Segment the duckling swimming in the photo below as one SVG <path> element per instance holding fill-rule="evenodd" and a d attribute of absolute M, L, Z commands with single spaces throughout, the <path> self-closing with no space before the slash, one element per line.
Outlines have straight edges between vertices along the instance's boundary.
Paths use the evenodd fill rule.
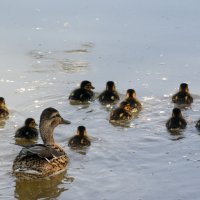
<path fill-rule="evenodd" d="M 124 101 L 128 102 L 130 104 L 130 108 L 132 112 L 137 112 L 141 110 L 142 106 L 138 99 L 136 97 L 136 93 L 134 89 L 128 89 L 126 93 L 126 96 Z"/>
<path fill-rule="evenodd" d="M 130 110 L 130 104 L 128 102 L 124 101 L 122 101 L 119 106 L 119 107 L 115 109 L 112 112 L 111 110 L 110 118 L 110 122 L 113 123 L 127 121 L 131 119 L 132 118 L 132 114 Z"/>
<path fill-rule="evenodd" d="M 172 112 L 172 117 L 167 121 L 166 126 L 169 129 L 182 129 L 186 128 L 187 124 L 186 120 L 183 117 L 180 109 L 178 108 L 174 108 Z"/>
<path fill-rule="evenodd" d="M 114 104 L 118 102 L 120 98 L 118 92 L 116 91 L 116 87 L 114 82 L 112 81 L 108 81 L 106 84 L 106 90 L 101 93 L 98 98 L 99 98 L 100 103 L 104 105 L 109 104 Z"/>
<path fill-rule="evenodd" d="M 92 89 L 95 89 L 92 85 L 90 81 L 89 81 L 86 80 L 81 82 L 80 88 L 76 89 L 70 94 L 69 99 L 71 104 L 78 104 L 87 103 L 93 99 L 94 97 L 94 91 L 93 93 Z"/>
<path fill-rule="evenodd" d="M 37 125 L 34 119 L 32 118 L 27 118 L 25 121 L 25 122 L 24 126 L 20 128 L 16 131 L 15 136 L 17 138 L 33 139 L 37 139 L 38 137 L 38 131 L 36 127 Z"/>
<path fill-rule="evenodd" d="M 40 117 L 40 121 L 39 128 L 41 137 L 43 141 L 43 144 L 38 144 L 27 146 L 22 149 L 19 154 L 15 159 L 13 165 L 13 171 L 16 176 L 20 178 L 41 178 L 57 174 L 65 170 L 68 162 L 68 158 L 66 153 L 59 145 L 55 143 L 54 139 L 53 134 L 54 129 L 60 124 L 70 124 L 70 122 L 62 118 L 59 113 L 56 109 L 50 107 L 45 109 L 42 113 Z"/>
<path fill-rule="evenodd" d="M 83 147 L 90 146 L 91 143 L 89 137 L 87 135 L 86 128 L 84 126 L 80 126 L 77 128 L 77 132 L 76 135 L 71 138 L 70 139 L 68 143 L 68 146 L 73 147 L 71 148 L 78 147 Z"/>
<path fill-rule="evenodd" d="M 9 117 L 9 112 L 5 102 L 5 99 L 2 97 L 0 97 L 0 119 L 5 119 Z"/>
<path fill-rule="evenodd" d="M 200 129 L 200 120 L 198 120 L 195 126 L 199 131 Z"/>
<path fill-rule="evenodd" d="M 193 102 L 193 98 L 189 92 L 188 84 L 186 83 L 181 83 L 179 89 L 179 91 L 175 94 L 172 96 L 172 102 L 180 105 L 183 104 L 189 105 Z"/>

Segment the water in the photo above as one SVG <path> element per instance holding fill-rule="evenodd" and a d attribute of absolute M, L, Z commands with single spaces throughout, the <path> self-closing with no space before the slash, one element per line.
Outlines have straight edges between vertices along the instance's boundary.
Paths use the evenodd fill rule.
<path fill-rule="evenodd" d="M 195 123 L 199 118 L 200 101 L 199 94 L 199 86 L 200 62 L 199 53 L 200 49 L 199 40 L 200 29 L 199 24 L 199 1 L 190 2 L 177 0 L 164 2 L 156 0 L 148 1 L 141 0 L 113 1 L 58 1 L 28 1 L 22 0 L 16 3 L 10 0 L 2 1 L 0 16 L 1 27 L 0 70 L 0 90 L 8 105 L 11 115 L 0 132 L 0 199 L 81 199 L 85 200 L 94 199 L 108 200 L 115 199 L 126 199 L 147 200 L 151 199 L 176 200 L 199 200 L 200 178 L 199 173 L 200 163 L 199 142 L 200 134 L 195 128 Z M 54 177 L 49 180 L 29 181 L 18 181 L 12 174 L 12 162 L 20 150 L 19 146 L 15 145 L 14 133 L 16 129 L 22 125 L 26 117 L 34 117 L 37 122 L 43 109 L 50 106 L 54 107 L 59 110 L 62 116 L 73 123 L 68 126 L 60 126 L 55 131 L 55 140 L 63 146 L 71 159 L 66 173 Z M 101 92 L 105 87 L 106 81 L 111 80 L 116 81 L 117 89 L 122 97 L 128 88 L 134 88 L 144 108 L 137 117 L 131 122 L 130 127 L 113 126 L 109 122 L 109 112 L 96 101 L 91 103 L 89 107 L 73 106 L 69 105 L 68 98 L 69 93 L 84 79 L 91 80 L 97 93 Z M 178 135 L 170 134 L 165 127 L 165 122 L 170 116 L 173 105 L 170 101 L 170 95 L 176 92 L 181 82 L 188 82 L 191 91 L 194 96 L 194 102 L 191 108 L 182 112 L 188 123 L 187 129 Z M 85 125 L 92 140 L 92 145 L 83 152 L 77 152 L 69 149 L 67 145 L 68 140 L 75 132 L 78 125 Z"/>

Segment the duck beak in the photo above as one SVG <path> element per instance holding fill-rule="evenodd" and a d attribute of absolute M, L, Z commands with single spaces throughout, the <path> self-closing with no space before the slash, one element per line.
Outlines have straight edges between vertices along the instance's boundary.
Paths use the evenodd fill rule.
<path fill-rule="evenodd" d="M 95 87 L 91 85 L 91 89 L 95 89 Z"/>
<path fill-rule="evenodd" d="M 71 124 L 71 122 L 62 118 L 61 119 L 60 125 L 61 124 L 66 124 L 64 125 Z"/>

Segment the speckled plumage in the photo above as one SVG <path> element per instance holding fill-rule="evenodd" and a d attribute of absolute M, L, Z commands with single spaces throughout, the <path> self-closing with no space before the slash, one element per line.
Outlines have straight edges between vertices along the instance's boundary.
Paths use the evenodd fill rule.
<path fill-rule="evenodd" d="M 120 103 L 120 106 L 112 111 L 111 110 L 110 117 L 110 122 L 113 123 L 124 121 L 128 121 L 131 120 L 132 116 L 132 113 L 130 111 L 130 104 L 124 101 Z"/>

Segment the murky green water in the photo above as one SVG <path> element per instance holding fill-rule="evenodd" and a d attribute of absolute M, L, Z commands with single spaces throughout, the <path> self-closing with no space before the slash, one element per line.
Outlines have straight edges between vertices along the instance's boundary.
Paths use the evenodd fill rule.
<path fill-rule="evenodd" d="M 156 0 L 148 1 L 94 1 L 90 0 L 84 1 L 29 1 L 22 0 L 18 2 L 1 0 L 0 5 L 0 41 L 1 45 L 0 50 L 0 90 L 8 105 L 11 115 L 0 130 L 0 199 L 51 199 L 114 200 L 118 199 L 133 200 L 152 200 L 156 199 L 169 200 L 199 200 L 200 178 L 199 172 L 200 164 L 200 134 L 195 128 L 195 123 L 200 117 L 199 77 L 200 73 L 199 40 L 200 31 L 199 20 L 199 1 L 190 2 L 177 0 L 164 2 Z M 22 125 L 26 117 L 33 117 L 38 122 L 42 110 L 48 106 L 56 107 L 64 117 L 73 123 L 68 126 L 59 126 L 55 131 L 55 139 L 65 150 L 69 154 L 70 161 L 67 172 L 46 180 L 28 181 L 17 180 L 12 174 L 12 162 L 20 150 L 19 146 L 15 145 L 14 133 L 16 129 Z M 106 80 L 114 80 L 122 98 L 127 89 L 134 88 L 143 106 L 142 112 L 131 122 L 130 127 L 113 126 L 108 122 L 109 112 L 96 101 L 88 107 L 70 105 L 68 101 L 68 94 L 84 79 L 91 80 L 97 93 L 101 92 L 105 87 Z M 172 135 L 165 129 L 165 122 L 170 116 L 173 105 L 170 101 L 170 95 L 175 92 L 181 82 L 188 82 L 191 92 L 194 96 L 194 102 L 191 108 L 182 112 L 188 122 L 187 129 L 178 135 Z M 92 140 L 92 145 L 83 152 L 77 152 L 69 149 L 67 145 L 68 140 L 75 132 L 78 125 L 85 125 Z"/>

